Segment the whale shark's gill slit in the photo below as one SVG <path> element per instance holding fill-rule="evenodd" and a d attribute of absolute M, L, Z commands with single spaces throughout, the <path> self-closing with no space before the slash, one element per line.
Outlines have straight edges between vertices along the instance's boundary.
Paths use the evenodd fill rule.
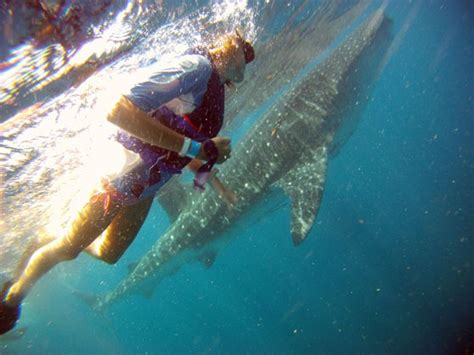
<path fill-rule="evenodd" d="M 301 96 L 302 97 L 298 97 L 298 100 L 302 102 L 307 106 L 316 110 L 317 111 L 321 112 L 322 110 L 321 106 L 312 101 Z"/>
<path fill-rule="evenodd" d="M 301 119 L 304 119 L 305 117 L 305 115 L 299 112 L 290 105 L 289 104 L 286 108 L 290 110 L 291 112 L 295 114 L 295 116 Z M 294 124 L 293 122 L 290 126 L 290 128 L 292 124 Z"/>

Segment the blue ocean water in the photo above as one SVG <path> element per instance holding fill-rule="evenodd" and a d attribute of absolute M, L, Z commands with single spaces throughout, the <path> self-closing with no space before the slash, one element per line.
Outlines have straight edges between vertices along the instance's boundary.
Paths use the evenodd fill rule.
<path fill-rule="evenodd" d="M 39 283 L 24 305 L 24 315 L 18 326 L 28 328 L 19 340 L 0 341 L 0 352 L 7 354 L 101 354 L 105 353 L 128 354 L 248 353 L 253 354 L 463 354 L 463 347 L 474 340 L 474 142 L 473 137 L 474 101 L 474 6 L 472 1 L 415 0 L 389 2 L 385 13 L 392 21 L 397 47 L 377 82 L 362 120 L 352 136 L 330 162 L 322 206 L 308 240 L 296 248 L 292 245 L 289 231 L 290 205 L 273 211 L 263 203 L 254 214 L 263 216 L 256 223 L 233 231 L 235 239 L 218 256 L 214 265 L 208 270 L 197 263 L 188 265 L 161 283 L 150 300 L 135 294 L 115 304 L 103 314 L 97 314 L 73 296 L 74 290 L 101 293 L 114 287 L 127 273 L 127 265 L 144 254 L 168 225 L 167 217 L 159 206 L 155 205 L 138 238 L 121 261 L 113 266 L 102 264 L 86 256 L 58 267 Z M 278 20 L 271 23 L 273 32 L 290 20 L 281 11 Z"/>

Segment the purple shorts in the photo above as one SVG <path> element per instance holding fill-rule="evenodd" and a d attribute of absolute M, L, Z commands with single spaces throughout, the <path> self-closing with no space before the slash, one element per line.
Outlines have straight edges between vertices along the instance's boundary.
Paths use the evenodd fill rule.
<path fill-rule="evenodd" d="M 111 180 L 108 184 L 116 192 L 120 203 L 126 206 L 132 205 L 154 196 L 165 183 L 169 181 L 174 174 L 165 170 L 160 172 L 161 178 L 158 182 L 151 185 L 149 185 L 149 168 L 143 161 L 126 173 Z M 142 193 L 138 197 L 132 192 L 135 186 L 140 185 L 144 188 Z"/>

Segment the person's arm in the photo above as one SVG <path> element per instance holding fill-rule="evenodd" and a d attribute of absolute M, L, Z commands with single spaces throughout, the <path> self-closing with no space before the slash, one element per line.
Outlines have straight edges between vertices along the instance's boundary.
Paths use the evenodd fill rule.
<path fill-rule="evenodd" d="M 149 115 L 138 108 L 126 97 L 122 97 L 112 112 L 107 118 L 111 122 L 132 135 L 142 140 L 147 143 L 167 149 L 177 153 L 181 153 L 185 137 L 172 130 L 154 119 Z M 227 137 L 216 137 L 211 139 L 214 143 L 218 151 L 218 155 L 217 163 L 220 164 L 229 158 L 231 150 L 231 140 Z M 203 160 L 208 159 L 201 144 L 201 146 L 198 154 L 195 158 Z"/>
<path fill-rule="evenodd" d="M 123 95 L 112 112 L 108 115 L 107 119 L 112 123 L 134 136 L 142 140 L 147 143 L 154 145 L 176 152 L 180 152 L 184 141 L 184 136 L 181 135 L 162 124 L 145 112 L 140 109 L 127 98 Z"/>
<path fill-rule="evenodd" d="M 179 153 L 186 153 L 181 151 L 186 138 L 162 124 L 156 118 L 151 116 L 152 111 L 155 116 L 160 114 L 157 108 L 184 94 L 190 93 L 197 100 L 193 105 L 198 105 L 207 88 L 207 82 L 212 70 L 210 62 L 202 56 L 190 55 L 178 58 L 172 63 L 163 63 L 148 80 L 135 85 L 130 92 L 122 97 L 108 116 L 108 120 L 129 133 L 145 142 Z M 212 139 L 218 151 L 218 158 L 217 163 L 221 163 L 229 157 L 230 151 L 230 139 L 223 137 L 216 137 Z M 197 155 L 192 154 L 192 157 L 203 159 L 207 158 L 201 144 Z"/>
<path fill-rule="evenodd" d="M 175 152 L 180 153 L 184 142 L 185 137 L 172 130 L 168 127 L 162 124 L 148 114 L 137 107 L 127 98 L 123 96 L 116 105 L 113 111 L 108 115 L 107 119 L 112 123 L 136 137 L 147 143 L 161 147 Z M 212 139 L 218 151 L 219 156 L 217 162 L 218 164 L 222 163 L 229 158 L 231 150 L 230 139 L 226 137 L 216 137 Z M 206 160 L 207 156 L 201 146 L 199 153 L 196 157 L 197 159 Z"/>
<path fill-rule="evenodd" d="M 112 112 L 108 116 L 108 120 L 127 132 L 145 142 L 179 153 L 184 144 L 184 137 L 161 123 L 156 118 L 151 116 L 152 111 L 155 116 L 160 114 L 156 110 L 160 107 L 181 96 L 190 93 L 194 97 L 201 93 L 206 91 L 208 79 L 212 71 L 211 63 L 205 58 L 197 55 L 186 55 L 177 57 L 172 60 L 157 62 L 153 68 L 153 73 L 144 81 L 139 82 L 132 87 L 129 92 L 123 95 Z"/>

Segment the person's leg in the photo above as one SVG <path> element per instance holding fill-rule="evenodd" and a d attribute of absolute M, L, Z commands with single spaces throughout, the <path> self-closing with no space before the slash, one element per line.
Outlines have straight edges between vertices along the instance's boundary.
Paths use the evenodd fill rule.
<path fill-rule="evenodd" d="M 108 263 L 113 264 L 117 262 L 135 238 L 144 222 L 153 201 L 153 197 L 150 197 L 137 204 L 125 207 L 116 215 L 110 224 L 100 237 L 87 247 L 86 252 L 95 257 Z"/>
<path fill-rule="evenodd" d="M 56 239 L 36 250 L 29 260 L 25 268 L 9 289 L 4 301 L 9 306 L 15 306 L 20 304 L 36 281 L 53 267 L 60 262 L 73 259 L 102 233 L 111 222 L 114 217 L 123 207 L 119 205 L 112 203 L 106 211 L 104 208 L 105 199 L 109 199 L 108 194 L 100 194 L 98 198 L 92 199 L 89 202 L 78 214 L 64 237 Z"/>
<path fill-rule="evenodd" d="M 54 240 L 54 236 L 45 234 L 46 233 L 42 233 L 38 238 L 31 241 L 26 247 L 26 248 L 22 254 L 18 263 L 13 273 L 13 280 L 18 279 L 23 272 L 29 260 L 35 251 Z"/>

